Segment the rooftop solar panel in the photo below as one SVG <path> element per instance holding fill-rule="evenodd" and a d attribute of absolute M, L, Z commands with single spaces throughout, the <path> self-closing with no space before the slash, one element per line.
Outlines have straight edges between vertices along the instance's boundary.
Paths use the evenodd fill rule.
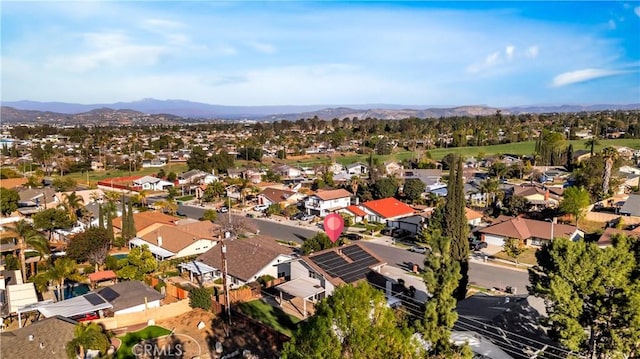
<path fill-rule="evenodd" d="M 95 293 L 89 293 L 85 295 L 85 299 L 94 306 L 106 303 L 104 299 L 102 297 Z"/>
<path fill-rule="evenodd" d="M 370 266 L 378 263 L 378 260 L 358 246 L 348 246 L 340 249 L 343 256 L 333 251 L 311 257 L 312 261 L 326 272 L 333 277 L 339 277 L 348 284 L 366 277 L 370 270 Z M 345 256 L 348 260 L 344 258 Z"/>

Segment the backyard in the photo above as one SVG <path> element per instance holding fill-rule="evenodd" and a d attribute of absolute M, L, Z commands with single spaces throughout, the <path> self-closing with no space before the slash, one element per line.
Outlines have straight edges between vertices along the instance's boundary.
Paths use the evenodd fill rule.
<path fill-rule="evenodd" d="M 241 312 L 255 320 L 275 329 L 280 332 L 290 337 L 295 330 L 300 319 L 299 319 L 284 312 L 278 308 L 276 308 L 260 300 L 255 300 L 248 302 L 240 303 L 237 308 Z"/>
<path fill-rule="evenodd" d="M 133 347 L 138 343 L 144 340 L 162 337 L 168 335 L 172 332 L 165 328 L 158 326 L 147 326 L 147 327 L 138 331 L 129 333 L 119 338 L 121 340 L 121 344 L 115 356 L 117 359 L 136 358 L 133 352 Z"/>

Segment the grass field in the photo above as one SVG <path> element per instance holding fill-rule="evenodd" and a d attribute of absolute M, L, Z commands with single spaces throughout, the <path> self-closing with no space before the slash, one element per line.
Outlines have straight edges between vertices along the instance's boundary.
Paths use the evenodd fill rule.
<path fill-rule="evenodd" d="M 464 157 L 476 156 L 481 152 L 487 155 L 503 154 L 524 155 L 530 155 L 534 152 L 535 146 L 535 141 L 512 143 L 487 146 L 471 147 L 441 148 L 427 150 L 433 159 L 439 160 L 450 153 L 460 154 Z M 365 163 L 369 157 L 365 155 L 351 154 L 353 155 L 316 155 L 304 160 L 290 160 L 289 163 L 301 166 L 308 166 L 332 160 L 342 164 L 351 164 L 359 161 Z M 608 139 L 606 140 L 599 140 L 600 144 L 595 147 L 596 152 L 607 146 L 623 146 L 635 149 L 640 149 L 640 140 L 636 139 Z M 401 161 L 406 159 L 410 159 L 419 154 L 419 152 L 401 151 L 391 155 L 383 156 L 376 156 L 381 162 L 392 160 Z M 573 140 L 568 142 L 573 145 L 574 151 L 585 149 L 586 140 Z"/>
<path fill-rule="evenodd" d="M 518 263 L 521 263 L 533 265 L 537 265 L 537 260 L 535 254 L 538 249 L 536 248 L 527 248 L 518 258 Z M 515 263 L 515 260 L 507 255 L 504 251 L 502 251 L 495 254 L 494 256 L 497 258 L 509 261 Z"/>
<path fill-rule="evenodd" d="M 88 179 L 91 185 L 95 185 L 99 181 L 107 178 L 133 176 L 144 176 L 158 173 L 162 168 L 167 174 L 173 172 L 179 174 L 187 170 L 187 164 L 174 164 L 158 168 L 142 168 L 138 171 L 130 172 L 129 171 L 113 170 L 96 172 L 90 171 L 87 178 L 87 172 L 79 173 L 74 173 L 64 176 L 72 178 L 79 184 L 86 185 Z"/>
<path fill-rule="evenodd" d="M 294 330 L 295 330 L 297 323 L 301 320 L 286 313 L 281 310 L 259 300 L 255 300 L 248 302 L 241 303 L 237 306 L 240 311 L 248 316 L 269 326 L 286 335 L 291 337 Z"/>
<path fill-rule="evenodd" d="M 129 333 L 119 338 L 122 342 L 120 347 L 116 353 L 115 358 L 119 359 L 132 358 L 136 358 L 132 350 L 134 345 L 138 343 L 143 340 L 161 337 L 168 335 L 172 332 L 165 328 L 158 326 L 147 326 L 147 327 L 138 331 Z"/>

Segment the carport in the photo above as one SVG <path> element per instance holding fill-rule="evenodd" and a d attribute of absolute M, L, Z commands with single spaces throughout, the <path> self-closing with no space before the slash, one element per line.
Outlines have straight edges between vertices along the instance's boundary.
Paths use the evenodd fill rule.
<path fill-rule="evenodd" d="M 323 294 L 326 290 L 316 282 L 311 281 L 304 278 L 297 278 L 274 287 L 279 291 L 279 304 L 282 308 L 283 297 L 283 293 L 299 298 L 303 299 L 303 317 L 307 319 L 307 301 L 311 302 L 310 298 L 318 299 L 318 295 Z"/>

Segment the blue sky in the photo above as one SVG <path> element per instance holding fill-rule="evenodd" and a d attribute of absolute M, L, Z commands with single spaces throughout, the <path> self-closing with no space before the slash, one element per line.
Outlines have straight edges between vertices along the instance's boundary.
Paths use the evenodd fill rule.
<path fill-rule="evenodd" d="M 640 2 L 543 2 L 254 2 L 164 1 L 104 2 L 88 1 L 50 2 L 1 1 L 1 87 L 2 100 L 60 101 L 90 104 L 140 100 L 144 98 L 179 99 L 226 105 L 398 104 L 419 106 L 567 104 L 640 103 Z"/>

